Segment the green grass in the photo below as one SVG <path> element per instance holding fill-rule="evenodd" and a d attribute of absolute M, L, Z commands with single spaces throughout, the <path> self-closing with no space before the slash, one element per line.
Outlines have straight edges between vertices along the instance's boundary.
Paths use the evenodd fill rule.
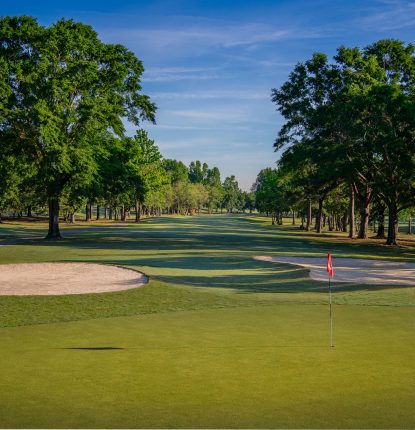
<path fill-rule="evenodd" d="M 39 239 L 44 233 L 44 223 L 7 223 L 0 226 L 0 263 L 56 261 L 87 261 L 122 265 L 146 272 L 152 279 L 146 287 L 117 293 L 46 297 L 0 297 L 0 427 L 41 428 L 165 428 L 224 428 L 415 428 L 414 365 L 415 288 L 336 284 L 334 298 L 334 348 L 328 348 L 327 287 L 309 279 L 307 271 L 296 267 L 253 260 L 254 255 L 323 256 L 329 248 L 336 257 L 379 258 L 389 260 L 415 261 L 415 249 L 408 240 L 401 248 L 388 248 L 373 240 L 362 242 L 346 240 L 345 235 L 330 233 L 320 236 L 300 231 L 289 226 L 271 227 L 268 220 L 260 217 L 214 216 L 150 219 L 140 224 L 82 223 L 64 228 L 65 241 L 49 242 Z"/>

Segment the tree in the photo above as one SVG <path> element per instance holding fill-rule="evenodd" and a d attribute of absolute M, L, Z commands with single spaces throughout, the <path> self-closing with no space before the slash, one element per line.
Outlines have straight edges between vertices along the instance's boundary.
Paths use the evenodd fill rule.
<path fill-rule="evenodd" d="M 89 26 L 69 20 L 62 19 L 49 27 L 41 27 L 32 17 L 5 17 L 0 20 L 0 66 L 2 73 L 0 111 L 0 137 L 10 137 L 15 143 L 15 147 L 31 157 L 36 168 L 38 182 L 44 188 L 49 208 L 49 225 L 48 238 L 57 239 L 61 237 L 59 229 L 59 205 L 62 194 L 69 181 L 76 175 L 89 175 L 96 170 L 96 158 L 102 148 L 101 132 L 109 130 L 116 135 L 122 136 L 124 132 L 122 117 L 137 125 L 141 119 L 154 121 L 155 106 L 147 96 L 141 94 L 140 78 L 144 68 L 134 54 L 121 45 L 105 44 L 99 40 L 95 31 Z"/>
<path fill-rule="evenodd" d="M 162 164 L 163 169 L 165 170 L 170 177 L 170 180 L 172 184 L 180 181 L 184 181 L 188 180 L 188 171 L 187 167 L 183 163 L 183 162 L 171 159 L 163 159 Z"/>
<path fill-rule="evenodd" d="M 366 170 L 358 173 L 369 185 L 370 189 L 379 196 L 388 208 L 389 217 L 387 245 L 396 245 L 399 212 L 413 205 L 415 196 L 415 107 L 415 47 L 411 44 L 405 45 L 402 41 L 387 39 L 376 42 L 361 50 L 357 49 L 341 48 L 336 60 L 341 64 L 348 83 L 347 101 L 349 106 L 348 115 L 344 124 L 351 141 L 351 150 L 364 162 Z"/>
<path fill-rule="evenodd" d="M 228 211 L 232 213 L 233 209 L 237 207 L 238 200 L 240 192 L 239 186 L 234 175 L 232 175 L 224 180 L 223 186 L 224 194 L 223 201 L 223 205 Z"/>
<path fill-rule="evenodd" d="M 286 152 L 291 152 L 298 160 L 297 165 L 301 166 L 301 158 L 308 170 L 306 175 L 316 187 L 313 192 L 317 197 L 319 208 L 317 225 L 321 226 L 322 204 L 327 195 L 343 182 L 348 184 L 350 192 L 349 216 L 350 228 L 350 237 L 354 237 L 354 200 L 356 196 L 360 214 L 359 238 L 367 238 L 370 205 L 375 195 L 379 196 L 388 207 L 389 221 L 387 244 L 394 245 L 396 241 L 399 212 L 414 204 L 415 194 L 415 114 L 415 62 L 414 47 L 395 40 L 382 40 L 363 49 L 341 47 L 331 65 L 324 54 L 317 53 L 308 61 L 297 65 L 286 83 L 280 89 L 272 91 L 272 98 L 286 120 L 274 145 L 276 149 L 286 148 Z M 304 168 L 299 166 L 299 171 L 304 172 Z"/>
<path fill-rule="evenodd" d="M 223 190 L 221 182 L 221 177 L 219 169 L 216 166 L 211 169 L 207 169 L 207 170 L 203 184 L 205 185 L 208 195 L 207 202 L 209 213 L 212 213 L 213 208 L 216 208 L 216 211 L 220 206 L 220 204 L 223 199 Z"/>
<path fill-rule="evenodd" d="M 163 180 L 161 161 L 161 155 L 157 146 L 153 140 L 149 139 L 147 132 L 139 129 L 133 139 L 127 139 L 131 149 L 128 164 L 131 171 L 131 176 L 130 180 L 133 190 L 136 215 L 136 223 L 140 220 L 141 205 L 143 204 L 149 193 L 152 194 L 152 205 L 157 201 L 159 206 L 162 201 L 159 191 L 161 186 L 167 181 Z"/>
<path fill-rule="evenodd" d="M 19 187 L 21 180 L 21 176 L 19 173 L 19 167 L 16 158 L 12 155 L 4 150 L 3 146 L 0 152 L 0 224 L 2 221 L 2 213 L 6 208 L 10 206 L 18 199 L 19 191 Z"/>
<path fill-rule="evenodd" d="M 332 123 L 333 112 L 329 109 L 342 87 L 339 71 L 328 63 L 326 55 L 316 52 L 309 61 L 297 64 L 289 78 L 279 89 L 272 89 L 272 101 L 277 104 L 278 109 L 287 121 L 282 127 L 274 144 L 275 151 L 286 148 L 281 165 L 292 164 L 291 171 L 298 170 L 307 186 L 306 192 L 310 195 L 309 200 L 309 209 L 311 209 L 311 195 L 317 200 L 318 208 L 316 228 L 320 233 L 324 201 L 330 191 L 336 187 L 343 173 L 347 171 L 344 167 L 344 163 L 339 153 L 339 148 L 333 144 L 337 130 L 326 127 L 326 123 Z M 311 210 L 308 214 L 307 229 L 310 229 Z"/>
<path fill-rule="evenodd" d="M 188 173 L 189 181 L 192 183 L 202 183 L 206 179 L 208 172 L 208 166 L 206 163 L 200 164 L 202 163 L 198 160 L 195 162 L 191 162 L 189 166 Z"/>
<path fill-rule="evenodd" d="M 272 222 L 273 226 L 275 223 L 282 224 L 282 214 L 289 210 L 288 191 L 289 187 L 287 179 L 282 173 L 282 170 L 267 168 L 260 171 L 258 175 L 254 186 L 256 198 L 256 204 L 259 211 L 272 215 Z"/>

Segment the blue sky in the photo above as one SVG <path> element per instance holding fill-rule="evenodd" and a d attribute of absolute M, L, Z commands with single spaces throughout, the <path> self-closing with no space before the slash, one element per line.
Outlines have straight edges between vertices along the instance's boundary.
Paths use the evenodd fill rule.
<path fill-rule="evenodd" d="M 415 1 L 393 0 L 344 1 L 340 0 L 292 0 L 220 1 L 212 0 L 100 1 L 0 0 L 0 15 L 33 15 L 45 26 L 62 17 L 75 19 L 94 26 L 104 42 L 124 44 L 142 60 L 146 70 L 143 76 L 143 92 L 150 95 L 158 106 L 156 126 L 143 124 L 166 158 L 177 158 L 188 164 L 193 160 L 199 159 L 220 168 L 223 180 L 227 175 L 235 174 L 241 187 L 248 190 L 263 167 L 274 166 L 279 155 L 273 152 L 272 144 L 283 121 L 270 100 L 270 89 L 279 87 L 287 78 L 295 63 L 305 60 L 316 50 L 332 56 L 340 45 L 363 46 L 382 38 L 398 38 L 408 42 L 415 42 Z"/>

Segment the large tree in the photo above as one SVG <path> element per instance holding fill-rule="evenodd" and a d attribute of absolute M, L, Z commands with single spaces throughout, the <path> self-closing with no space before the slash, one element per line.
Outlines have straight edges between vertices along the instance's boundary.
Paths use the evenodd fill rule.
<path fill-rule="evenodd" d="M 49 229 L 47 237 L 55 239 L 61 237 L 59 229 L 59 202 L 65 187 L 75 175 L 88 174 L 96 168 L 96 157 L 102 147 L 101 132 L 107 130 L 116 135 L 122 136 L 124 132 L 123 118 L 137 125 L 142 120 L 154 121 L 155 106 L 147 96 L 141 94 L 140 78 L 143 72 L 143 66 L 136 56 L 122 45 L 106 44 L 99 40 L 97 34 L 90 26 L 63 19 L 48 27 L 40 26 L 33 17 L 5 17 L 0 20 L 0 138 L 13 140 L 17 155 L 30 155 L 37 173 L 37 181 L 43 188 L 48 201 L 49 213 Z"/>
<path fill-rule="evenodd" d="M 368 188 L 378 195 L 388 209 L 388 229 L 387 244 L 395 245 L 397 240 L 399 212 L 414 205 L 415 196 L 415 47 L 411 44 L 405 45 L 402 41 L 386 39 L 377 42 L 363 49 L 353 48 L 341 48 L 336 58 L 342 69 L 348 90 L 342 105 L 347 112 L 342 121 L 344 132 L 349 138 L 349 148 L 355 159 L 360 159 L 360 166 L 356 170 L 359 178 L 366 182 Z"/>
<path fill-rule="evenodd" d="M 389 224 L 387 244 L 396 245 L 399 211 L 414 205 L 415 185 L 415 62 L 414 47 L 395 40 L 382 40 L 363 49 L 341 47 L 333 62 L 329 63 L 325 55 L 316 53 L 309 61 L 297 65 L 286 83 L 272 93 L 273 100 L 286 120 L 275 143 L 276 150 L 281 148 L 304 155 L 303 164 L 300 159 L 298 165 L 310 165 L 320 191 L 319 208 L 325 195 L 342 181 L 347 184 L 350 191 L 350 236 L 354 237 L 354 199 L 356 195 L 360 214 L 359 238 L 366 238 L 368 231 L 369 205 L 377 194 L 389 209 Z"/>

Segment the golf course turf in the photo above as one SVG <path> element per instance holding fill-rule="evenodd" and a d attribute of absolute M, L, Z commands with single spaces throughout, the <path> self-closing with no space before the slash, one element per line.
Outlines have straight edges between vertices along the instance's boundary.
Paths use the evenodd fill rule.
<path fill-rule="evenodd" d="M 10 222 L 0 225 L 0 263 L 76 261 L 118 265 L 141 271 L 150 277 L 149 283 L 141 288 L 111 293 L 57 296 L 0 297 L 0 387 L 0 426 L 4 428 L 172 428 L 415 428 L 415 367 L 415 287 L 375 285 L 336 284 L 334 288 L 334 348 L 329 347 L 327 286 L 309 278 L 307 270 L 296 266 L 253 260 L 254 255 L 322 257 L 330 250 L 334 259 L 343 257 L 415 262 L 415 247 L 409 242 L 402 248 L 387 248 L 375 240 L 349 241 L 340 233 L 329 233 L 319 236 L 291 226 L 272 227 L 266 218 L 237 215 L 148 218 L 140 224 L 83 223 L 63 227 L 64 240 L 55 242 L 41 240 L 46 224 Z"/>

